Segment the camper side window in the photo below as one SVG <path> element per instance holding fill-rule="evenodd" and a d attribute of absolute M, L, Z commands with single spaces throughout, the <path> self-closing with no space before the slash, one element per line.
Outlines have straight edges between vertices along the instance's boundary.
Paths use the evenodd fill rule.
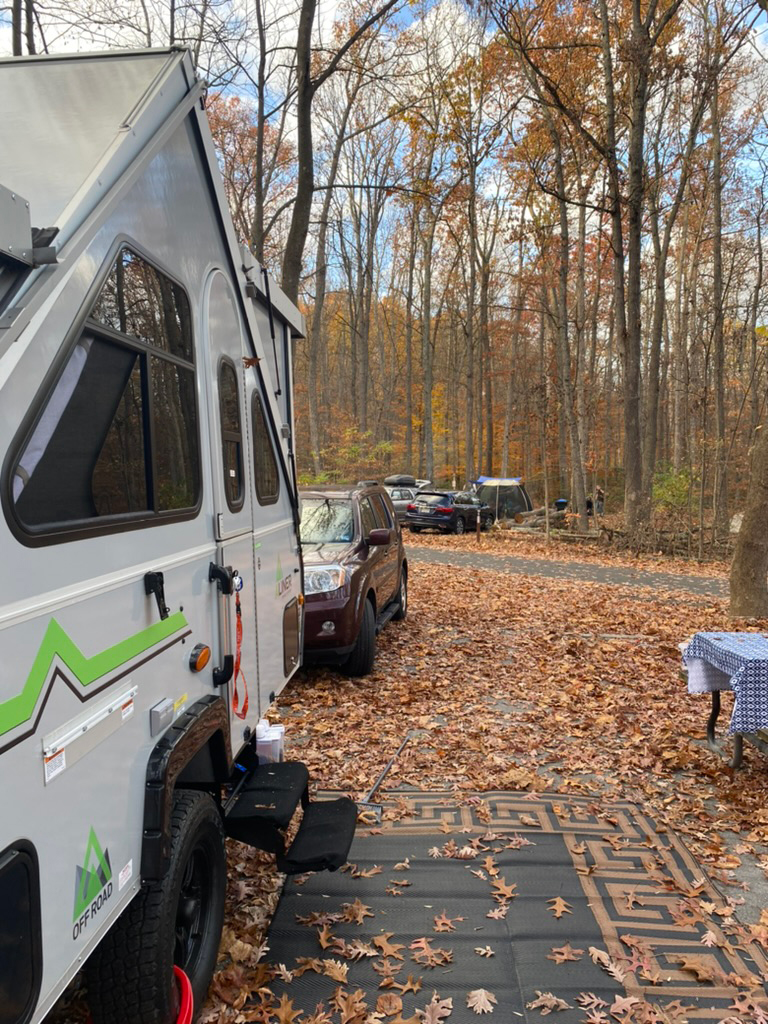
<path fill-rule="evenodd" d="M 219 373 L 219 395 L 223 456 L 224 489 L 229 510 L 235 512 L 242 508 L 244 499 L 243 488 L 242 435 L 236 369 L 230 361 L 222 361 Z"/>
<path fill-rule="evenodd" d="M 261 505 L 275 504 L 279 495 L 279 475 L 268 427 L 259 394 L 254 394 L 252 408 L 255 480 L 257 499 Z"/>
<path fill-rule="evenodd" d="M 43 535 L 98 525 L 116 529 L 141 519 L 151 526 L 161 514 L 193 515 L 199 501 L 201 475 L 190 310 L 185 291 L 133 252 L 125 248 L 119 255 L 86 323 L 16 462 L 12 482 L 13 507 L 20 522 L 28 531 Z"/>

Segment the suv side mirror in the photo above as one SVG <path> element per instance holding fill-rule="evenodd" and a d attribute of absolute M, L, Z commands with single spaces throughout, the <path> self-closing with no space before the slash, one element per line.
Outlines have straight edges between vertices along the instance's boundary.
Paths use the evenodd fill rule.
<path fill-rule="evenodd" d="M 377 528 L 372 530 L 366 539 L 368 544 L 371 546 L 384 546 L 391 543 L 391 530 L 388 528 Z"/>

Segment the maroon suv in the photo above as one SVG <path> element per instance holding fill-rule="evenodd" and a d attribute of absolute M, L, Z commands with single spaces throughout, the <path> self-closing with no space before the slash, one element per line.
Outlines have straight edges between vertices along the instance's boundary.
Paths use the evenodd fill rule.
<path fill-rule="evenodd" d="M 376 633 L 390 619 L 403 620 L 407 612 L 407 563 L 395 511 L 385 488 L 376 484 L 366 484 L 351 488 L 327 490 L 301 490 L 301 534 L 304 571 L 305 615 L 304 624 L 304 661 L 337 664 L 349 676 L 364 676 L 370 672 L 374 662 Z"/>

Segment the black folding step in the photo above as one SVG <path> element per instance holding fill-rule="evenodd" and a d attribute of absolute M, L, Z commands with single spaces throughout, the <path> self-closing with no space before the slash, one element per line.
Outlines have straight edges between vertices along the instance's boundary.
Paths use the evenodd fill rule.
<path fill-rule="evenodd" d="M 312 802 L 305 808 L 300 827 L 292 844 L 285 854 L 277 853 L 277 869 L 289 875 L 312 871 L 336 870 L 345 864 L 354 835 L 357 817 L 357 806 L 350 798 L 340 798 L 333 800 Z"/>
<path fill-rule="evenodd" d="M 300 802 L 305 809 L 308 805 L 308 770 L 303 763 L 290 761 L 259 764 L 252 768 L 247 779 L 240 785 L 232 805 L 226 809 L 224 821 L 225 832 L 230 837 L 269 852 L 283 854 L 284 846 L 282 832 L 289 824 Z"/>

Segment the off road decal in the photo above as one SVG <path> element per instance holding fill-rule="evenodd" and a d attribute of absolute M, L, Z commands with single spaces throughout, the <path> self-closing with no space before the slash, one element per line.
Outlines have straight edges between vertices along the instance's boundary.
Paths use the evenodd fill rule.
<path fill-rule="evenodd" d="M 75 892 L 72 936 L 75 940 L 93 922 L 112 895 L 112 872 L 108 849 L 102 849 L 93 827 L 91 827 L 82 866 L 77 865 L 75 876 Z"/>
<path fill-rule="evenodd" d="M 192 631 L 178 632 L 188 625 L 183 613 L 177 612 L 95 655 L 87 658 L 54 618 L 50 620 L 41 644 L 21 693 L 0 703 L 0 736 L 30 720 L 39 703 L 38 715 L 31 729 L 0 748 L 0 753 L 34 733 L 55 680 L 59 675 L 82 702 L 93 697 L 127 673 L 128 669 L 114 676 L 84 695 L 81 688 L 89 687 L 96 681 L 117 670 L 162 641 L 179 633 L 170 643 L 176 643 Z M 167 644 L 152 653 L 152 658 L 171 645 Z"/>

